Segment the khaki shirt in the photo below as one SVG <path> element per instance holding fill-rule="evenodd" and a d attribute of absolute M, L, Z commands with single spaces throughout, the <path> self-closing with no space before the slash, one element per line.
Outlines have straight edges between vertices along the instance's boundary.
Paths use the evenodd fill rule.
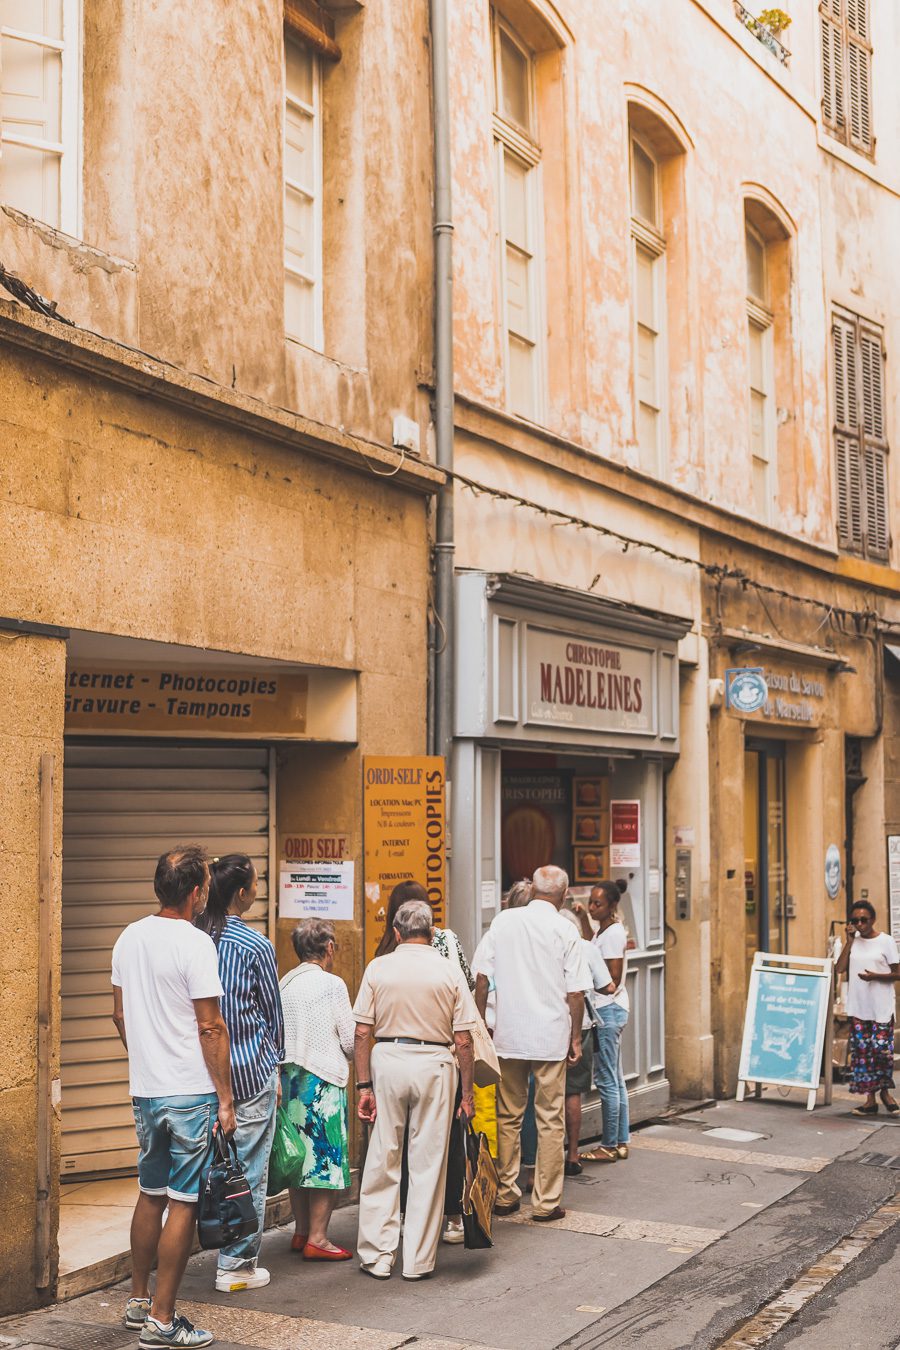
<path fill-rule="evenodd" d="M 353 1011 L 357 1023 L 371 1025 L 376 1037 L 407 1037 L 448 1045 L 452 1044 L 454 1031 L 472 1030 L 476 1024 L 477 1012 L 471 995 L 459 970 L 431 946 L 418 943 L 400 943 L 393 953 L 374 959 L 365 970 Z"/>

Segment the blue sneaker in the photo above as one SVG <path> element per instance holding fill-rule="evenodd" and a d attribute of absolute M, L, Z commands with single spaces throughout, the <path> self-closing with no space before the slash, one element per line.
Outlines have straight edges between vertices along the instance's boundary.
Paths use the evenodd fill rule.
<path fill-rule="evenodd" d="M 139 1340 L 139 1346 L 148 1348 L 168 1346 L 183 1347 L 202 1347 L 211 1344 L 215 1338 L 211 1332 L 195 1328 L 187 1319 L 176 1311 L 171 1327 L 165 1328 L 153 1318 L 148 1316 Z"/>
<path fill-rule="evenodd" d="M 151 1305 L 150 1299 L 141 1297 L 130 1297 L 127 1302 L 123 1320 L 126 1328 L 133 1330 L 142 1330 L 147 1322 Z"/>

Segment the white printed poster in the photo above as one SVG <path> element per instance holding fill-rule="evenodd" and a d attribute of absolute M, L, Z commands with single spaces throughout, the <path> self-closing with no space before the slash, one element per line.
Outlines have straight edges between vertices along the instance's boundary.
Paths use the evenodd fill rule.
<path fill-rule="evenodd" d="M 316 917 L 340 921 L 352 921 L 354 917 L 354 861 L 288 863 L 283 861 L 279 872 L 278 909 L 280 918 L 300 919 Z"/>

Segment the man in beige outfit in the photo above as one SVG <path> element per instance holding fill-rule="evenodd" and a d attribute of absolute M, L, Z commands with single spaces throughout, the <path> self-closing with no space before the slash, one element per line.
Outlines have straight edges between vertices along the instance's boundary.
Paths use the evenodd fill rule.
<path fill-rule="evenodd" d="M 471 968 L 476 976 L 475 1002 L 484 1017 L 490 982 L 494 982 L 496 1003 L 493 1039 L 503 1076 L 497 1090 L 498 1154 L 499 1188 L 494 1212 L 509 1215 L 520 1208 L 521 1194 L 517 1181 L 521 1160 L 521 1127 L 528 1097 L 529 1073 L 535 1078 L 535 1113 L 538 1139 L 533 1192 L 532 1219 L 544 1223 L 566 1217 L 561 1202 L 564 1176 L 565 1092 L 566 1066 L 577 1064 L 581 1059 L 584 993 L 594 987 L 577 928 L 559 914 L 568 888 L 568 875 L 559 867 L 547 866 L 533 874 L 533 898 L 527 906 L 504 911 L 497 915 L 475 953 Z"/>
<path fill-rule="evenodd" d="M 460 1114 L 470 1119 L 474 1116 L 472 1030 L 476 1021 L 475 1005 L 460 971 L 432 947 L 433 915 L 424 901 L 410 901 L 399 907 L 394 924 L 398 945 L 393 953 L 374 959 L 366 969 L 354 1007 L 356 1021 L 355 1050 L 359 1118 L 373 1125 L 361 1187 L 357 1248 L 362 1270 L 380 1280 L 390 1277 L 400 1237 L 400 1181 L 404 1136 L 407 1131 L 409 1184 L 403 1234 L 403 1279 L 422 1279 L 433 1271 L 441 1231 L 449 1141 L 457 1083 L 457 1069 L 452 1050 L 455 1045 L 462 1087 Z"/>

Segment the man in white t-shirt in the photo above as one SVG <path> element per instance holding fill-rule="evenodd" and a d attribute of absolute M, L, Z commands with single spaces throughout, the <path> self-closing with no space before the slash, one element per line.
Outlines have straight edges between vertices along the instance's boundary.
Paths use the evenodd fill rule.
<path fill-rule="evenodd" d="M 113 1019 L 128 1053 L 130 1090 L 139 1145 L 138 1175 L 140 1191 L 131 1227 L 132 1293 L 125 1310 L 125 1326 L 140 1331 L 140 1347 L 199 1347 L 212 1343 L 212 1333 L 195 1328 L 175 1310 L 175 1300 L 193 1241 L 201 1172 L 208 1157 L 215 1122 L 228 1138 L 236 1131 L 229 1060 L 229 1037 L 217 1001 L 222 992 L 216 948 L 210 936 L 194 926 L 193 920 L 205 907 L 210 881 L 206 852 L 196 844 L 174 848 L 159 859 L 153 883 L 160 910 L 128 926 L 117 941 L 112 954 Z M 151 1305 L 148 1277 L 155 1262 L 157 1266 L 156 1286 Z"/>
<path fill-rule="evenodd" d="M 593 986 L 578 929 L 559 915 L 569 884 L 564 870 L 550 866 L 539 869 L 533 876 L 533 900 L 524 907 L 504 911 L 496 916 L 476 951 L 472 966 L 476 979 L 475 1000 L 483 1018 L 489 989 L 493 982 L 496 1004 L 493 1038 L 502 1071 L 497 1097 L 499 1187 L 495 1212 L 509 1215 L 520 1208 L 521 1192 L 517 1183 L 521 1160 L 521 1127 L 527 1103 L 530 1073 L 535 1078 L 535 1112 L 538 1136 L 532 1218 L 542 1223 L 565 1217 L 561 1203 L 564 1174 L 564 1113 L 566 1066 L 578 1063 L 582 1053 L 582 1023 L 585 993 Z"/>

